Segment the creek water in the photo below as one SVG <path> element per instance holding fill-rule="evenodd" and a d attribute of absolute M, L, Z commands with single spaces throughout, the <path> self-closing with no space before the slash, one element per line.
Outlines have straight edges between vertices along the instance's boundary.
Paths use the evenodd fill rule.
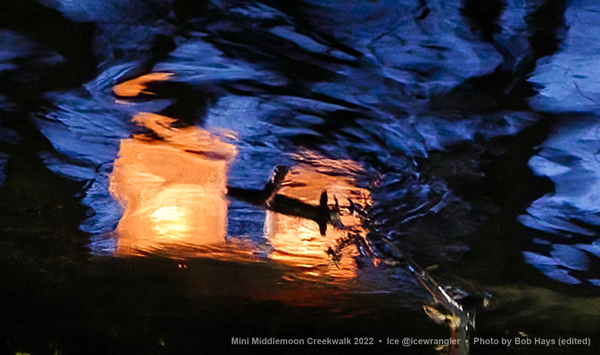
<path fill-rule="evenodd" d="M 49 354 L 194 353 L 220 351 L 348 352 L 357 347 L 374 347 L 379 352 L 535 354 L 596 353 L 600 339 L 599 207 L 600 151 L 597 16 L 600 6 L 593 1 L 394 1 L 277 1 L 93 0 L 4 0 L 0 17 L 0 348 L 11 354 Z M 308 340 L 349 338 L 354 345 L 301 345 L 295 346 L 239 345 L 254 338 Z M 440 292 L 450 295 L 468 334 L 457 335 L 451 321 L 433 309 Z M 394 345 L 403 338 L 468 340 L 471 346 Z M 484 301 L 478 308 L 467 304 L 471 298 Z M 270 180 L 278 189 L 268 195 Z"/>

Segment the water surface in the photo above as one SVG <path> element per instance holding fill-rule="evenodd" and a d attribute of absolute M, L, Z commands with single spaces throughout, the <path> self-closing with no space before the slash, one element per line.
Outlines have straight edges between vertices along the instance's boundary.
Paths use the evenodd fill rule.
<path fill-rule="evenodd" d="M 454 298 L 466 315 L 468 298 L 485 299 L 491 303 L 476 313 L 476 327 L 469 327 L 470 338 L 591 338 L 592 347 L 572 346 L 567 350 L 584 354 L 597 348 L 599 272 L 598 163 L 595 3 L 590 1 L 494 1 L 485 6 L 471 1 L 353 1 L 345 4 L 320 1 L 271 2 L 217 1 L 198 4 L 187 1 L 10 1 L 5 2 L 0 20 L 0 205 L 2 292 L 2 347 L 10 353 L 185 353 L 230 346 L 234 337 L 373 337 L 378 351 L 400 351 L 399 347 L 378 343 L 388 338 L 449 338 L 454 333 L 448 324 L 436 324 L 428 307 L 437 300 L 431 282 Z M 559 346 L 472 346 L 471 353 L 564 353 Z M 277 166 L 288 169 L 271 197 L 268 184 Z M 414 346 L 410 351 L 466 353 L 467 349 Z M 335 218 L 322 223 L 325 211 Z M 304 353 L 306 348 L 285 348 Z"/>

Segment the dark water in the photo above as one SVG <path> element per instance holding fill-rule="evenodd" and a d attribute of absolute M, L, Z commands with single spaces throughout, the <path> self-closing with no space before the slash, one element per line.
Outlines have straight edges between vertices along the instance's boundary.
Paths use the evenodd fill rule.
<path fill-rule="evenodd" d="M 598 65 L 598 4 L 593 1 L 381 1 L 230 1 L 4 0 L 0 8 L 0 349 L 8 354 L 153 354 L 262 351 L 342 353 L 366 347 L 379 352 L 535 354 L 595 353 L 600 343 L 600 263 L 599 215 L 600 145 Z M 372 338 L 373 345 L 279 347 L 232 345 L 232 340 L 257 337 L 279 339 Z M 470 348 L 389 345 L 387 339 L 451 339 L 458 328 L 467 329 Z M 444 308 L 462 318 L 462 327 L 435 323 L 423 309 L 439 302 L 435 289 L 454 296 Z M 289 167 L 276 194 L 267 199 L 268 181 L 277 165 Z M 511 345 L 481 345 L 484 341 L 512 341 Z M 485 300 L 486 307 L 471 307 L 469 299 Z M 329 213 L 340 218 L 320 223 Z M 467 311 L 476 322 L 466 325 Z M 559 347 L 562 338 L 572 344 Z"/>

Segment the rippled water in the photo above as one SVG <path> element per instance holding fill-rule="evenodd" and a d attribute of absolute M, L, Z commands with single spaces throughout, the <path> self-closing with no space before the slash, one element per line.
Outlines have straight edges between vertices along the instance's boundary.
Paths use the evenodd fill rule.
<path fill-rule="evenodd" d="M 297 1 L 285 4 L 269 1 L 112 1 L 8 0 L 0 17 L 0 203 L 2 298 L 2 348 L 11 353 L 188 353 L 231 345 L 231 338 L 373 337 L 379 352 L 402 350 L 383 343 L 387 338 L 471 338 L 471 347 L 412 346 L 417 353 L 563 353 L 560 346 L 479 346 L 473 339 L 530 339 L 589 338 L 592 347 L 572 346 L 567 351 L 586 353 L 597 348 L 600 239 L 596 189 L 600 175 L 596 66 L 598 5 L 592 1 L 494 1 L 484 5 L 471 1 Z M 440 314 L 441 308 L 460 319 L 460 327 Z M 487 307 L 470 307 L 471 298 L 489 303 Z"/>

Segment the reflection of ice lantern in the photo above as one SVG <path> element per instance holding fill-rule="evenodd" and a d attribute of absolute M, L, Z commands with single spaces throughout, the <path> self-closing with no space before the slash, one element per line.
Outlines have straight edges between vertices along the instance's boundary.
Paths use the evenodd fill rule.
<path fill-rule="evenodd" d="M 267 211 L 265 223 L 265 235 L 274 249 L 271 255 L 272 259 L 285 264 L 301 268 L 305 270 L 304 274 L 310 276 L 321 276 L 325 275 L 337 278 L 348 279 L 356 276 L 356 263 L 355 258 L 358 254 L 357 248 L 353 244 L 342 249 L 340 260 L 333 260 L 333 256 L 329 253 L 330 249 L 335 250 L 347 236 L 348 230 L 340 230 L 329 226 L 325 236 L 320 235 L 318 224 L 312 220 L 281 214 L 271 211 Z M 337 174 L 336 176 L 320 173 L 308 165 L 301 165 L 293 168 L 291 173 L 286 179 L 295 186 L 284 186 L 279 193 L 317 206 L 321 192 L 327 190 L 329 197 L 329 206 L 333 205 L 335 196 L 341 203 L 349 198 L 356 200 L 362 198 L 366 192 L 357 188 L 353 179 Z M 363 232 L 359 222 L 352 216 L 346 214 L 341 217 L 342 222 L 345 226 L 354 228 L 354 232 Z"/>
<path fill-rule="evenodd" d="M 118 158 L 115 162 L 110 185 L 110 192 L 125 207 L 125 212 L 117 227 L 118 239 L 117 254 L 134 254 L 144 251 L 185 246 L 195 246 L 220 243 L 224 241 L 227 221 L 226 182 L 227 163 L 235 154 L 235 147 L 218 140 L 207 132 L 197 127 L 171 128 L 175 120 L 162 116 L 144 113 L 135 117 L 134 121 L 154 131 L 162 140 L 152 140 L 139 137 L 122 141 Z"/>

